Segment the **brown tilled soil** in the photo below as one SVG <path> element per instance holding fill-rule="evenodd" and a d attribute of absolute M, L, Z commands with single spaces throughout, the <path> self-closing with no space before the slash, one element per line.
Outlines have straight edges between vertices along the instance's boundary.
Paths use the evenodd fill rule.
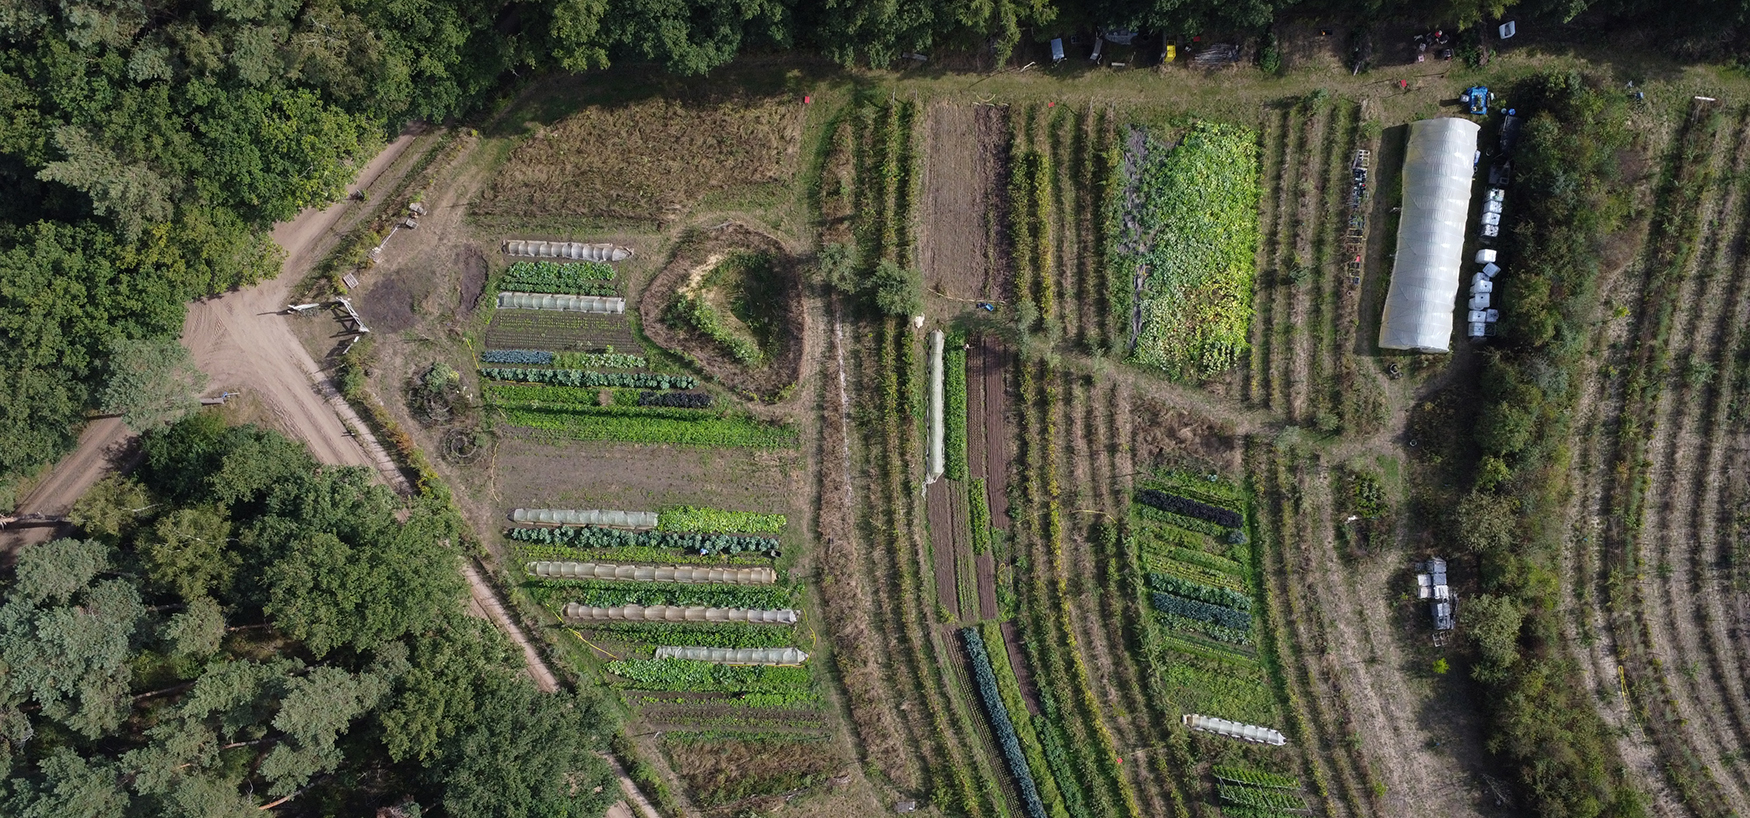
<path fill-rule="evenodd" d="M 1189 467 L 1212 468 L 1221 474 L 1239 474 L 1241 449 L 1238 439 L 1223 424 L 1149 396 L 1137 395 L 1134 402 L 1134 452 L 1137 462 L 1146 465 L 1176 464 Z"/>
<path fill-rule="evenodd" d="M 969 415 L 975 415 L 980 419 L 972 422 L 968 437 L 971 476 L 986 478 L 992 526 L 1006 531 L 1011 529 L 1008 511 L 1008 467 L 1012 449 L 1007 421 L 1007 372 L 1014 356 L 995 339 L 986 336 L 980 338 L 968 353 L 968 399 Z"/>
<path fill-rule="evenodd" d="M 956 548 L 963 537 L 959 536 L 959 529 L 964 525 L 955 519 L 952 500 L 952 484 L 944 480 L 926 488 L 926 502 L 932 557 L 932 566 L 938 600 L 940 604 L 950 610 L 957 610 L 956 565 Z"/>
<path fill-rule="evenodd" d="M 1011 665 L 1015 673 L 1022 696 L 1030 714 L 1039 715 L 1038 689 L 1031 669 L 1024 657 L 1016 627 L 1012 621 L 1005 621 L 1001 625 L 1005 648 Z"/>
<path fill-rule="evenodd" d="M 460 319 L 471 316 L 478 307 L 481 296 L 483 295 L 488 272 L 488 264 L 481 250 L 472 243 L 456 250 L 456 264 L 461 271 L 459 285 L 457 314 Z"/>
<path fill-rule="evenodd" d="M 638 302 L 642 330 L 657 344 L 690 357 L 704 373 L 748 398 L 771 401 L 779 398 L 799 377 L 803 355 L 802 337 L 806 330 L 798 262 L 778 239 L 733 221 L 720 229 L 695 231 L 680 242 L 666 266 L 651 282 Z M 786 313 L 776 340 L 777 349 L 760 368 L 749 369 L 724 352 L 716 343 L 692 331 L 671 327 L 663 317 L 688 275 L 712 256 L 728 250 L 749 250 L 772 254 Z"/>
<path fill-rule="evenodd" d="M 994 215 L 1007 212 L 996 204 L 1004 189 L 1007 144 L 1006 109 L 989 106 L 969 106 L 943 102 L 931 106 L 926 114 L 921 208 L 919 216 L 919 259 L 927 289 L 951 299 L 976 300 L 1001 297 L 993 287 L 992 271 L 999 269 L 995 255 L 1001 246 Z"/>
<path fill-rule="evenodd" d="M 746 741 L 733 739 L 693 742 L 680 742 L 664 739 L 661 744 L 674 770 L 686 783 L 694 801 L 703 806 L 717 806 L 735 802 L 754 795 L 776 795 L 804 787 L 840 772 L 848 761 L 837 753 L 835 743 L 820 741 Z"/>
<path fill-rule="evenodd" d="M 393 273 L 377 278 L 369 284 L 362 297 L 357 298 L 357 308 L 369 327 L 375 332 L 397 332 L 410 328 L 414 323 L 415 294 L 410 290 L 410 281 L 404 280 L 417 274 L 409 267 L 402 267 Z"/>

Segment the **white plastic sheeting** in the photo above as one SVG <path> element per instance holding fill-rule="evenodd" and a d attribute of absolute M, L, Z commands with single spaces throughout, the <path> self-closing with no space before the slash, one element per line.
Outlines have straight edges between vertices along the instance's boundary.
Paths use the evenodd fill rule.
<path fill-rule="evenodd" d="M 722 664 L 745 665 L 801 665 L 807 660 L 808 654 L 794 647 L 757 649 L 750 648 L 736 649 L 732 648 L 661 646 L 655 650 L 655 659 L 682 659 Z"/>
<path fill-rule="evenodd" d="M 632 605 L 608 607 L 585 606 L 577 603 L 568 603 L 563 610 L 564 619 L 583 621 L 657 621 L 680 622 L 736 622 L 770 624 L 795 624 L 800 616 L 795 609 L 766 609 L 720 608 L 700 606 L 644 606 Z"/>
<path fill-rule="evenodd" d="M 620 314 L 624 312 L 625 299 L 618 297 L 611 297 L 534 293 L 507 291 L 498 294 L 497 306 L 502 309 L 528 309 L 608 314 Z"/>
<path fill-rule="evenodd" d="M 944 439 L 944 335 L 939 329 L 930 335 L 930 384 L 928 414 L 927 482 L 933 482 L 944 473 L 945 456 Z"/>
<path fill-rule="evenodd" d="M 751 585 L 774 584 L 776 579 L 775 570 L 769 567 L 723 567 L 624 565 L 587 562 L 549 561 L 535 561 L 527 564 L 529 574 L 542 577 L 663 582 Z"/>
<path fill-rule="evenodd" d="M 1438 352 L 1450 352 L 1455 297 L 1460 286 L 1464 239 L 1472 182 L 1472 161 L 1480 128 L 1475 122 L 1457 118 L 1440 118 L 1414 122 L 1411 126 L 1404 167 L 1402 208 L 1395 263 L 1380 327 L 1379 343 L 1382 348 Z"/>
<path fill-rule="evenodd" d="M 1224 719 L 1194 714 L 1185 714 L 1182 718 L 1183 723 L 1190 728 L 1250 742 L 1281 746 L 1286 743 L 1285 737 L 1279 731 L 1269 728 L 1236 722 Z"/>
<path fill-rule="evenodd" d="M 504 242 L 503 249 L 508 256 L 615 262 L 630 258 L 636 253 L 630 248 L 604 243 L 591 243 L 509 240 Z"/>
<path fill-rule="evenodd" d="M 655 528 L 658 523 L 658 513 L 651 512 L 604 510 L 538 509 L 516 508 L 511 513 L 511 520 L 521 523 L 539 523 L 565 525 L 591 525 L 633 528 Z"/>

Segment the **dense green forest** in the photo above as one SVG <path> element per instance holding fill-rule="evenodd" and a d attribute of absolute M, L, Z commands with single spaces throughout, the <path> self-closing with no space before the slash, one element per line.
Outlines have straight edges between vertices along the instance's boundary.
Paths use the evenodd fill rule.
<path fill-rule="evenodd" d="M 410 120 L 444 121 L 482 110 L 514 84 L 545 72 L 599 69 L 618 61 L 649 62 L 678 74 L 701 75 L 746 52 L 800 51 L 851 65 L 887 66 L 906 53 L 936 49 L 1008 56 L 1022 41 L 1105 25 L 1183 34 L 1206 30 L 1259 34 L 1281 13 L 1320 14 L 1322 7 L 1285 0 L 824 0 L 317 0 L 299 4 L 270 0 L 122 0 L 99 4 L 54 0 L 13 0 L 0 7 L 0 190 L 0 334 L 0 469 L 0 479 L 49 463 L 69 446 L 81 416 L 112 376 L 111 353 L 134 341 L 175 337 L 186 302 L 273 275 L 281 258 L 265 231 L 307 206 L 329 202 L 388 135 Z M 1325 5 L 1333 16 L 1364 19 L 1405 14 L 1466 22 L 1511 11 L 1563 21 L 1585 13 L 1617 25 L 1661 19 L 1669 7 L 1645 2 L 1568 0 L 1452 0 L 1433 8 L 1395 0 Z M 1683 12 L 1691 31 L 1730 32 L 1745 21 L 1746 2 L 1735 0 Z"/>
<path fill-rule="evenodd" d="M 592 694 L 539 694 L 505 641 L 487 622 L 464 615 L 457 518 L 433 500 L 402 501 L 359 468 L 320 468 L 295 441 L 252 427 L 226 427 L 210 412 L 146 434 L 144 464 L 134 477 L 109 477 L 80 502 L 72 516 L 83 536 L 22 550 L 0 614 L 0 788 L 0 814 L 30 818 L 260 815 L 260 805 L 291 796 L 279 814 L 371 814 L 380 807 L 398 807 L 402 816 L 440 807 L 447 816 L 597 816 L 620 792 L 599 753 L 617 726 L 613 711 Z"/>

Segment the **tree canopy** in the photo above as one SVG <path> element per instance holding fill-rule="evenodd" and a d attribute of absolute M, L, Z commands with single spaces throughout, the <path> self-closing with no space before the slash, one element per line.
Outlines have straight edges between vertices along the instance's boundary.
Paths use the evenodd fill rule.
<path fill-rule="evenodd" d="M 89 539 L 62 539 L 21 551 L 0 607 L 0 769 L 11 773 L 0 787 L 0 814 L 38 816 L 256 816 L 265 802 L 289 795 L 325 814 L 367 814 L 408 800 L 456 816 L 597 816 L 619 792 L 598 755 L 617 726 L 613 712 L 594 694 L 543 695 L 520 673 L 521 659 L 488 623 L 466 616 L 458 562 L 461 531 L 451 511 L 426 498 L 402 500 L 359 469 L 321 469 L 301 447 L 270 431 L 222 425 L 213 414 L 198 413 L 143 434 L 144 461 L 136 476 L 106 479 L 72 515 Z"/>

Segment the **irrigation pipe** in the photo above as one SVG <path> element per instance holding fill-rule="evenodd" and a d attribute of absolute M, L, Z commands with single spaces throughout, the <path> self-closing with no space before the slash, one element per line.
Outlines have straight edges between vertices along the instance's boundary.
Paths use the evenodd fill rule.
<path fill-rule="evenodd" d="M 568 629 L 578 638 L 587 645 L 616 661 L 619 661 L 619 657 L 594 644 L 594 643 L 581 635 L 581 632 L 576 629 Z"/>

